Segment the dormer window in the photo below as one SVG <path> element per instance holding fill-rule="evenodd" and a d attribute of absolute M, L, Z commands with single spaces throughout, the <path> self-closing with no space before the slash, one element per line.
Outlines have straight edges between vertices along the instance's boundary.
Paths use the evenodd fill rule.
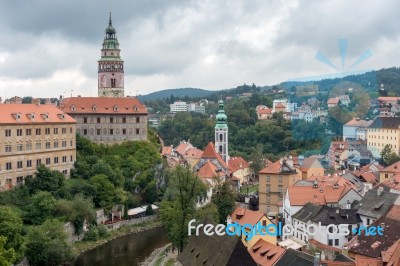
<path fill-rule="evenodd" d="M 19 121 L 21 118 L 21 113 L 12 113 L 12 117 L 13 116 L 15 120 Z"/>
<path fill-rule="evenodd" d="M 116 113 L 119 109 L 117 105 L 114 105 L 113 109 Z"/>
<path fill-rule="evenodd" d="M 45 114 L 41 114 L 41 115 L 44 120 L 48 120 L 49 118 L 49 114 L 47 113 L 43 113 Z"/>
<path fill-rule="evenodd" d="M 97 111 L 97 106 L 94 104 L 92 107 L 93 112 L 94 111 Z"/>
<path fill-rule="evenodd" d="M 58 116 L 60 119 L 64 119 L 65 118 L 65 114 L 63 112 L 62 114 L 58 114 Z"/>
<path fill-rule="evenodd" d="M 71 105 L 71 111 L 76 111 L 76 106 L 75 105 Z"/>
<path fill-rule="evenodd" d="M 138 111 L 138 107 L 135 105 L 134 107 L 134 111 L 137 112 Z"/>

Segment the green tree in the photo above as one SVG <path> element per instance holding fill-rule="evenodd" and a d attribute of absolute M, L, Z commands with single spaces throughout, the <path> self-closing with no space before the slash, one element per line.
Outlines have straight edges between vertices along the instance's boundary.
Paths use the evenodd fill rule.
<path fill-rule="evenodd" d="M 226 219 L 228 215 L 229 215 L 234 211 L 235 205 L 235 199 L 236 195 L 227 181 L 216 187 L 215 193 L 212 197 L 212 201 L 216 206 L 218 210 L 219 216 L 219 223 L 226 223 Z"/>
<path fill-rule="evenodd" d="M 26 248 L 26 255 L 30 265 L 33 266 L 39 266 L 43 265 L 56 266 L 70 262 L 74 259 L 74 255 L 72 247 L 68 241 L 68 236 L 64 230 L 64 226 L 62 222 L 55 220 L 46 220 L 42 225 L 32 228 L 27 237 Z"/>
<path fill-rule="evenodd" d="M 36 224 L 40 224 L 46 219 L 51 217 L 54 213 L 56 203 L 56 199 L 54 198 L 50 192 L 45 191 L 41 191 L 39 192 L 33 196 L 31 200 L 32 202 L 27 208 L 28 213 L 27 214 L 26 219 L 29 223 Z"/>
<path fill-rule="evenodd" d="M 195 217 L 197 203 L 206 197 L 206 187 L 199 179 L 189 168 L 178 166 L 176 169 L 172 170 L 168 178 L 168 187 L 164 196 L 165 198 L 161 205 L 160 212 L 160 217 L 168 231 L 168 235 L 174 246 L 176 246 L 181 252 L 188 239 L 187 230 L 188 222 Z"/>
<path fill-rule="evenodd" d="M 65 216 L 67 221 L 73 222 L 76 232 L 74 233 L 79 234 L 83 231 L 83 224 L 85 220 L 89 222 L 94 221 L 95 217 L 95 213 L 93 204 L 91 199 L 84 198 L 84 196 L 77 194 L 72 201 L 62 199 L 57 202 L 55 208 L 55 213 L 62 216 Z"/>
<path fill-rule="evenodd" d="M 94 199 L 95 206 L 99 207 L 103 207 L 111 205 L 113 202 L 116 192 L 115 188 L 111 181 L 105 175 L 101 174 L 93 176 L 90 180 L 90 182 L 95 188 L 96 192 L 93 201 Z"/>
<path fill-rule="evenodd" d="M 13 248 L 10 248 L 6 249 L 6 245 L 7 239 L 5 236 L 1 236 L 0 234 L 0 266 L 11 266 L 15 262 L 17 257 L 16 253 Z"/>
<path fill-rule="evenodd" d="M 39 191 L 47 191 L 56 194 L 59 189 L 64 186 L 65 178 L 61 172 L 55 170 L 51 170 L 43 165 L 40 165 L 37 169 L 37 171 L 34 178 L 28 178 L 25 180 L 25 184 L 28 188 L 31 195 Z"/>
<path fill-rule="evenodd" d="M 263 154 L 263 146 L 262 144 L 258 144 L 255 149 L 253 153 L 249 157 L 251 161 L 250 166 L 250 167 L 254 172 L 255 176 L 258 176 L 259 171 L 263 169 L 265 166 L 265 160 Z"/>
<path fill-rule="evenodd" d="M 0 236 L 6 237 L 6 241 L 3 244 L 5 250 L 13 249 L 16 253 L 16 259 L 22 258 L 23 252 L 23 246 L 22 229 L 23 227 L 22 220 L 17 213 L 15 213 L 11 208 L 0 206 Z"/>
<path fill-rule="evenodd" d="M 146 215 L 153 215 L 154 214 L 154 210 L 152 208 L 151 204 L 148 204 L 146 208 Z"/>
<path fill-rule="evenodd" d="M 382 151 L 381 154 L 381 158 L 383 162 L 386 166 L 393 164 L 399 161 L 400 159 L 400 158 L 397 154 L 393 152 L 391 147 L 390 145 L 386 145 Z"/>
<path fill-rule="evenodd" d="M 202 221 L 211 223 L 215 223 L 215 224 L 219 223 L 220 219 L 217 207 L 214 203 L 210 203 L 205 206 L 197 209 L 196 212 L 195 219 L 198 221 Z"/>

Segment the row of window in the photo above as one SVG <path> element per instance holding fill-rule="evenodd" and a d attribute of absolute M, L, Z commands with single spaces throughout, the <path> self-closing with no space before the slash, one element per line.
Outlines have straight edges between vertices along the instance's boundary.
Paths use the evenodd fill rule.
<path fill-rule="evenodd" d="M 59 157 L 54 157 L 53 160 L 49 157 L 44 160 L 45 165 L 49 165 L 53 162 L 55 164 L 61 163 L 59 162 L 65 163 L 68 161 L 67 158 L 67 156 L 62 156 L 61 158 Z M 13 168 L 13 163 L 11 162 L 6 162 L 5 166 L 5 170 L 12 170 Z M 33 166 L 33 160 L 26 160 L 25 165 L 26 168 L 32 168 Z M 23 161 L 17 161 L 16 165 L 16 169 L 21 169 L 25 166 L 24 165 Z M 36 159 L 36 167 L 40 166 L 42 163 L 42 159 Z M 74 161 L 73 160 L 73 156 L 71 154 L 70 158 L 70 162 Z"/>
<path fill-rule="evenodd" d="M 111 124 L 120 122 L 123 123 L 127 123 L 127 119 L 128 118 L 124 117 L 121 119 L 114 119 L 114 117 L 107 118 L 103 118 L 103 122 L 102 121 L 101 117 L 97 117 L 96 119 L 92 118 L 84 117 L 83 119 L 83 123 L 85 124 L 89 122 L 95 122 L 99 124 L 101 123 L 109 123 Z M 135 121 L 137 122 L 135 123 L 140 123 L 140 117 L 136 117 Z M 135 120 L 131 119 L 132 122 Z"/>
<path fill-rule="evenodd" d="M 377 135 L 379 136 L 373 135 L 368 135 L 368 139 L 384 139 L 384 136 L 383 136 Z M 386 139 L 389 140 L 389 136 L 386 136 Z M 393 140 L 393 138 L 391 135 L 390 139 Z M 394 140 L 396 140 L 396 137 L 394 137 Z"/>
<path fill-rule="evenodd" d="M 26 129 L 25 130 L 25 135 L 27 136 L 31 136 L 35 131 L 35 135 L 41 135 L 42 133 L 42 128 L 36 128 L 34 132 L 33 129 L 29 128 L 28 128 Z M 5 137 L 11 137 L 12 135 L 12 129 L 5 129 Z M 16 129 L 16 136 L 23 136 L 23 129 Z M 50 135 L 51 133 L 51 128 L 45 128 L 44 131 L 45 135 Z M 68 128 L 64 127 L 60 129 L 62 134 L 66 134 L 67 133 L 67 129 Z M 59 128 L 53 128 L 53 134 L 58 134 L 59 132 Z M 69 132 L 71 133 L 73 132 L 73 128 L 71 126 Z"/>
<path fill-rule="evenodd" d="M 393 147 L 394 146 L 390 144 L 378 143 L 372 142 L 368 142 L 368 145 L 372 146 L 381 147 L 381 146 L 384 147 L 387 145 L 389 145 L 392 149 Z M 395 143 L 394 148 L 397 149 L 397 145 Z"/>
<path fill-rule="evenodd" d="M 45 149 L 49 149 L 54 148 L 56 149 L 59 148 L 59 141 L 54 140 L 53 145 L 52 146 L 50 141 L 46 141 L 45 144 Z M 12 152 L 12 145 L 8 144 L 6 144 L 4 149 L 6 153 L 8 153 Z M 21 152 L 24 151 L 24 147 L 23 144 L 17 144 L 16 149 L 17 152 Z M 35 150 L 41 150 L 42 148 L 42 143 L 40 142 L 36 142 L 35 145 Z M 25 146 L 25 151 L 31 151 L 32 149 L 32 143 L 27 143 Z M 68 141 L 65 140 L 61 141 L 61 146 L 62 148 L 66 148 L 67 146 L 67 142 Z M 74 140 L 70 140 L 70 147 L 73 147 L 74 142 L 72 141 Z"/>
<path fill-rule="evenodd" d="M 385 131 L 385 129 L 378 129 L 380 128 L 376 129 L 370 128 L 367 130 L 370 132 L 380 132 L 384 133 Z M 389 130 L 387 129 L 386 128 L 386 133 L 389 133 Z M 393 133 L 393 130 L 390 130 L 390 134 L 391 133 Z"/>
<path fill-rule="evenodd" d="M 34 177 L 32 175 L 28 175 L 24 177 L 22 176 L 17 176 L 16 179 L 16 184 L 19 185 L 23 184 L 25 179 Z M 12 179 L 10 178 L 6 178 L 5 182 L 5 186 L 8 188 L 12 188 Z M 68 170 L 64 169 L 66 170 L 62 170 L 61 173 L 64 173 L 62 174 L 66 175 L 68 174 Z M 1 182 L 1 178 L 0 181 L 0 186 L 2 186 Z"/>
<path fill-rule="evenodd" d="M 283 177 L 282 176 L 278 176 L 278 182 L 281 183 L 282 183 Z M 271 181 L 271 177 L 269 176 L 266 177 L 266 182 L 270 182 Z"/>
<path fill-rule="evenodd" d="M 118 129 L 108 129 L 108 130 L 104 128 L 103 130 L 99 129 L 96 129 L 96 135 L 102 135 L 100 134 L 109 135 L 115 135 L 113 134 L 119 135 L 121 132 L 123 136 L 127 134 L 127 129 L 122 129 L 121 131 Z M 82 132 L 83 135 L 87 135 L 89 134 L 89 130 L 87 129 L 83 129 Z M 140 134 L 140 129 L 135 129 L 136 136 Z M 94 129 L 91 129 L 90 132 L 91 135 L 95 134 L 94 133 Z M 132 134 L 133 133 L 131 129 L 128 134 Z M 78 128 L 77 133 L 80 134 L 80 130 Z"/>

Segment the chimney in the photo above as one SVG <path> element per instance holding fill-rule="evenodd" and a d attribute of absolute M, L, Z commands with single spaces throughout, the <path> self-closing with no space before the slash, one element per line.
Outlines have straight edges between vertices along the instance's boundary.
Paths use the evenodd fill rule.
<path fill-rule="evenodd" d="M 40 103 L 41 99 L 39 98 L 33 98 L 32 100 L 32 104 L 34 104 L 38 106 L 40 106 Z"/>
<path fill-rule="evenodd" d="M 338 207 L 336 210 L 336 214 L 339 214 L 340 211 Z"/>
<path fill-rule="evenodd" d="M 378 187 L 377 191 L 377 195 L 380 196 L 383 194 L 383 187 L 379 186 L 381 187 Z"/>

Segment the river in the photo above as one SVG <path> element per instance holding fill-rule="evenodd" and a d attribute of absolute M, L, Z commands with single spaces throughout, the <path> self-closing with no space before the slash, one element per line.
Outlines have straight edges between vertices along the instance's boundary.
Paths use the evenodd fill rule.
<path fill-rule="evenodd" d="M 157 228 L 118 238 L 91 250 L 88 251 L 79 256 L 75 261 L 73 265 L 76 266 L 90 266 L 94 265 L 99 266 L 108 266 L 112 265 L 125 266 L 137 266 L 156 249 L 162 247 L 168 243 L 167 233 L 165 229 L 161 227 Z"/>

